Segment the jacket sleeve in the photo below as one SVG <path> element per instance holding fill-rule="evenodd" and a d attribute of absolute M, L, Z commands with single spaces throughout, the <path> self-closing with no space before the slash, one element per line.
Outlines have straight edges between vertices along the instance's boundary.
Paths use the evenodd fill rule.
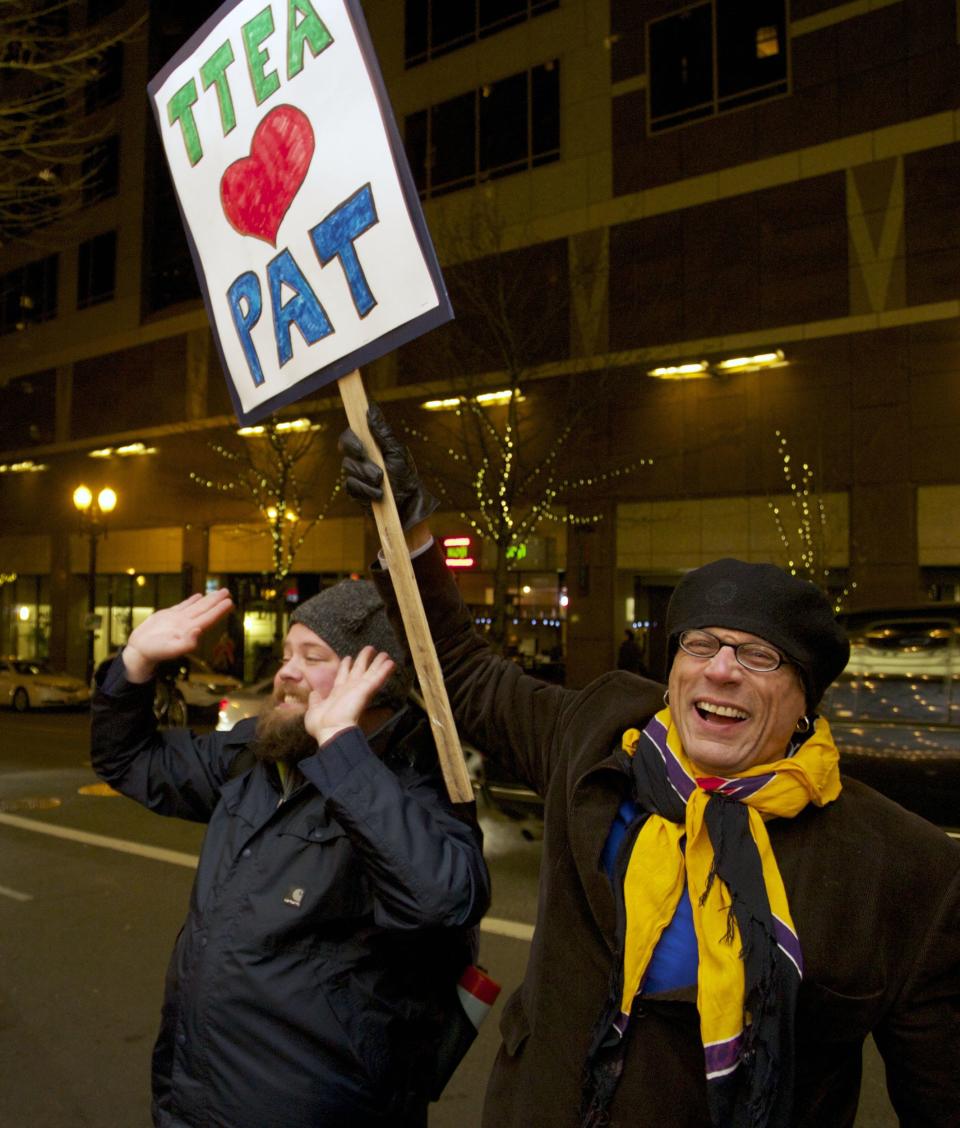
<path fill-rule="evenodd" d="M 159 730 L 153 712 L 154 683 L 130 684 L 123 675 L 122 659 L 119 655 L 97 685 L 91 705 L 91 759 L 96 774 L 118 791 L 159 814 L 203 822 L 208 821 L 218 801 L 221 786 L 227 780 L 234 757 L 249 740 L 253 723 L 243 721 L 232 732 L 197 735 L 186 729 Z"/>
<path fill-rule="evenodd" d="M 960 1061 L 960 870 L 959 866 L 925 933 L 917 958 L 892 1008 L 873 1035 L 886 1065 L 888 1094 L 902 1124 L 918 1128 L 932 1128 L 956 1122 L 960 1100 L 960 1077 L 957 1066 Z"/>
<path fill-rule="evenodd" d="M 446 797 L 439 770 L 427 774 L 413 765 L 395 773 L 373 753 L 358 727 L 341 733 L 298 766 L 327 799 L 328 812 L 341 824 L 364 862 L 375 892 L 374 918 L 381 927 L 397 929 L 475 925 L 486 912 L 490 897 L 489 875 L 482 854 L 481 834 L 475 821 L 458 815 Z"/>
<path fill-rule="evenodd" d="M 413 559 L 414 572 L 459 731 L 486 756 L 498 762 L 543 796 L 560 756 L 559 734 L 579 695 L 525 674 L 516 663 L 495 654 L 476 629 L 436 545 Z M 404 638 L 402 623 L 388 572 L 374 567 L 373 576 L 398 634 Z"/>

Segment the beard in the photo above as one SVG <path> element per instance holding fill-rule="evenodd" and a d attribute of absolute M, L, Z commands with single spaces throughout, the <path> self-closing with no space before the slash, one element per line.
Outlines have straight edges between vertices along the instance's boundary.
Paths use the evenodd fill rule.
<path fill-rule="evenodd" d="M 288 716 L 273 703 L 259 715 L 253 745 L 253 751 L 257 759 L 267 763 L 285 762 L 292 765 L 314 753 L 317 748 L 317 741 L 305 730 L 302 712 Z"/>

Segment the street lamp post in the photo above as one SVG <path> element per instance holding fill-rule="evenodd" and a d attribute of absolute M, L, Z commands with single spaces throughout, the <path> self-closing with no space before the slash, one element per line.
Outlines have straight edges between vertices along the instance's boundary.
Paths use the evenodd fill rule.
<path fill-rule="evenodd" d="M 73 492 L 73 503 L 80 515 L 82 528 L 89 540 L 87 619 L 87 660 L 86 675 L 88 683 L 92 680 L 94 668 L 97 557 L 97 546 L 100 535 L 106 533 L 106 518 L 114 509 L 117 503 L 117 494 L 112 488 L 106 487 L 100 490 L 96 497 L 86 485 L 80 485 Z"/>

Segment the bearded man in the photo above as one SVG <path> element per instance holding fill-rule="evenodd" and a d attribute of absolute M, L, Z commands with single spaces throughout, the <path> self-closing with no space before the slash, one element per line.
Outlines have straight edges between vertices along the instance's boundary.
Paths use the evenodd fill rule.
<path fill-rule="evenodd" d="M 233 608 L 228 591 L 197 595 L 152 615 L 132 632 L 126 646 L 102 677 L 92 704 L 92 758 L 95 771 L 114 788 L 160 814 L 208 823 L 190 903 L 168 970 L 161 1025 L 153 1056 L 153 1121 L 158 1128 L 332 1128 L 387 1124 L 424 1128 L 442 1030 L 451 1021 L 456 979 L 474 955 L 475 927 L 489 904 L 489 881 L 473 804 L 455 807 L 447 800 L 427 719 L 406 700 L 410 680 L 401 650 L 372 584 L 347 580 L 307 600 L 292 614 L 271 706 L 228 732 L 197 734 L 185 729 L 158 730 L 151 705 L 157 664 L 193 651 L 203 633 Z"/>

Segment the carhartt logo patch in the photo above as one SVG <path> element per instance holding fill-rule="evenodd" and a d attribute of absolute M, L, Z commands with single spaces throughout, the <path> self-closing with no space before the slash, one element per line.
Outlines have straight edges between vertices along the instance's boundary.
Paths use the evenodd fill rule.
<path fill-rule="evenodd" d="M 305 890 L 301 887 L 291 887 L 283 899 L 284 903 L 296 908 L 300 908 L 305 895 Z"/>

